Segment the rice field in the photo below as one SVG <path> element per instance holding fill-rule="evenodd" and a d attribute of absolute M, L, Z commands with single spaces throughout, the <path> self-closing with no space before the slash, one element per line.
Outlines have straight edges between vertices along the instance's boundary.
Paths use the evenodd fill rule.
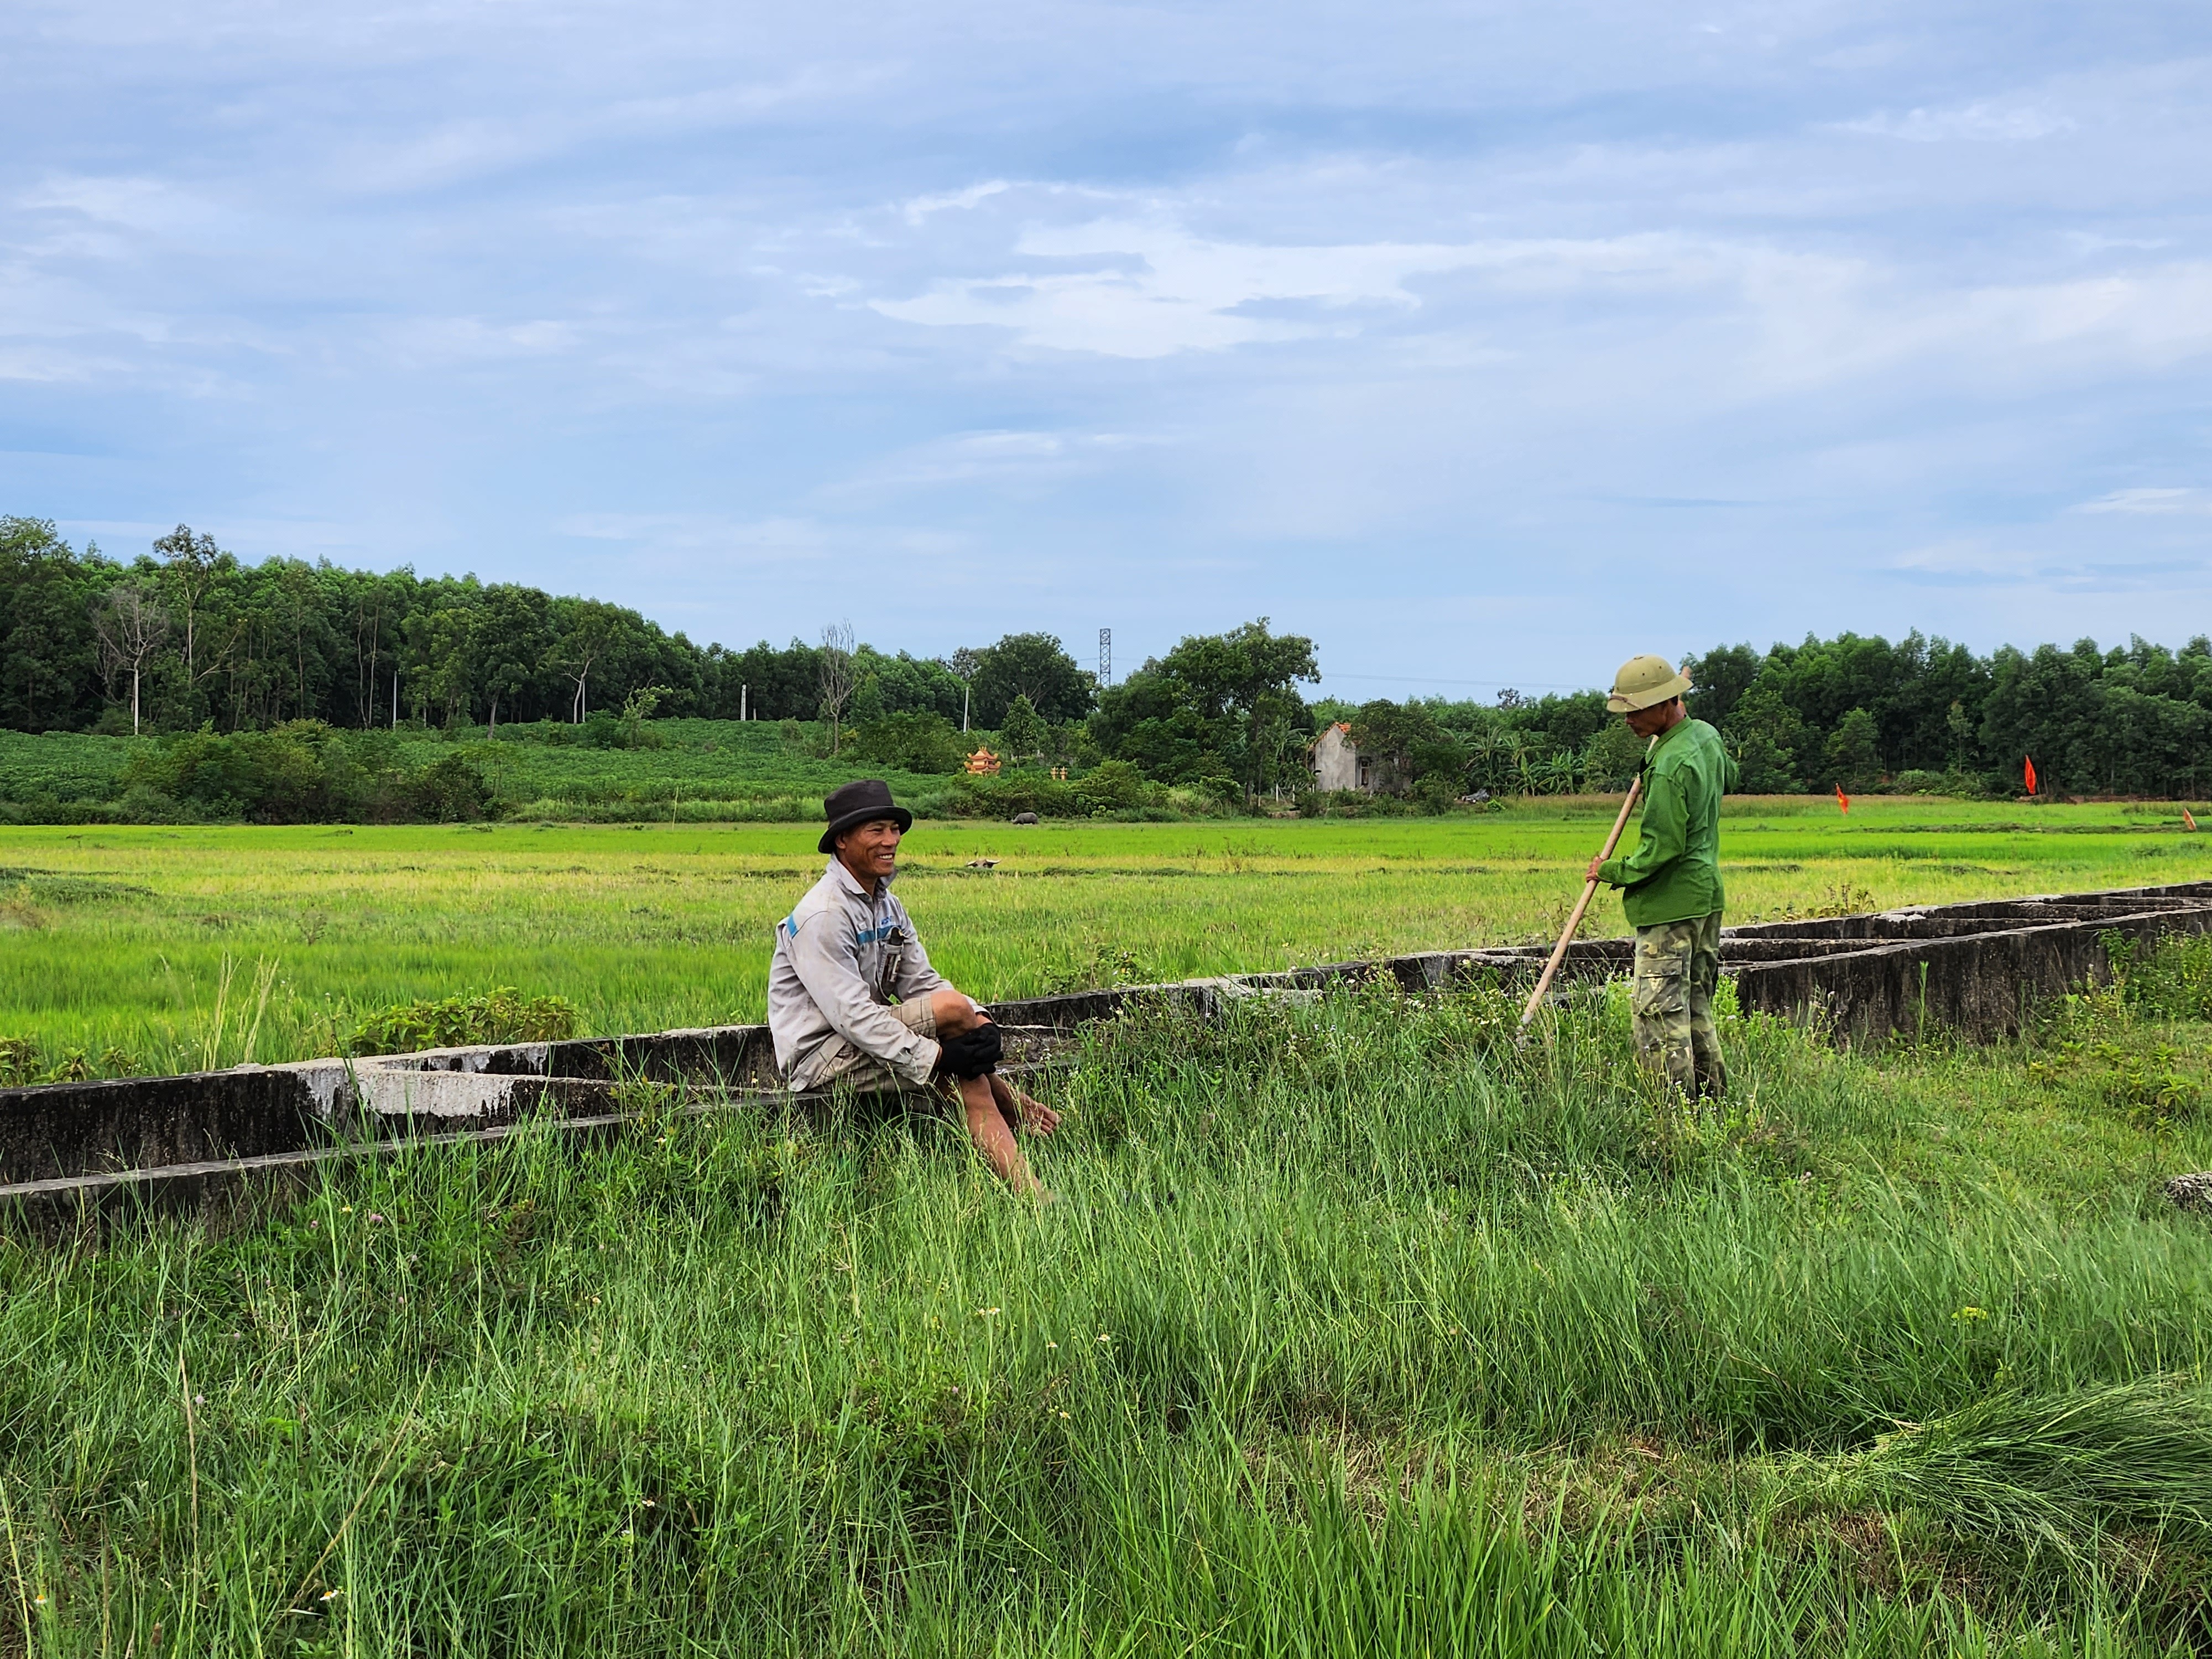
<path fill-rule="evenodd" d="M 1800 1028 L 1723 1011 L 1731 1097 L 1694 1112 L 1651 1092 L 1632 1064 L 1621 995 L 1582 1001 L 1517 1048 L 1509 997 L 1369 988 L 1195 1023 L 1162 1012 L 1094 1029 L 1045 1089 L 1067 1117 L 1031 1154 L 1054 1202 L 1018 1201 L 988 1177 L 949 1119 L 824 1108 L 645 1115 L 609 1144 L 532 1131 L 505 1144 L 323 1170 L 314 1187 L 198 1218 L 125 1218 L 98 1237 L 32 1237 L 0 1216 L 0 1655 L 2190 1655 L 2212 1642 L 2212 1225 L 2157 1195 L 2163 1176 L 2212 1167 L 2212 939 L 2168 946 L 2002 1046 L 1835 1054 Z M 767 930 L 819 868 L 809 830 L 767 825 L 470 829 L 7 830 L 0 1032 L 177 1066 L 313 1052 L 338 1010 L 505 984 L 573 999 L 599 1030 L 758 1018 Z M 984 994 L 1535 936 L 1562 915 L 1610 812 L 1571 801 L 1458 820 L 917 827 L 903 890 L 941 963 Z M 1738 916 L 2191 879 L 2202 844 L 2156 809 L 1737 801 L 1724 848 Z"/>
<path fill-rule="evenodd" d="M 97 1074 L 302 1058 L 331 1051 L 331 1033 L 361 1010 L 507 986 L 574 1002 L 587 1032 L 641 1030 L 762 1018 L 769 932 L 823 866 L 806 825 L 765 823 L 577 825 L 514 823 L 456 827 L 0 827 L 0 1034 Z M 906 842 L 901 891 L 942 970 L 984 998 L 1543 938 L 1557 930 L 1611 818 L 1611 802 L 1567 799 L 1449 818 L 1007 825 L 923 820 Z M 2212 873 L 2212 861 L 2172 806 L 1962 804 L 1917 798 L 1860 799 L 1846 817 L 1824 799 L 1732 799 L 1723 848 L 1732 920 L 2191 879 Z M 1620 931 L 1618 902 L 1601 897 L 1590 927 Z"/>
<path fill-rule="evenodd" d="M 2212 1164 L 2205 1118 L 2129 1080 L 2145 1064 L 2202 1089 L 2207 1033 L 2197 1003 L 2119 992 L 2060 1010 L 2037 1041 L 1996 1050 L 1838 1056 L 1771 1021 L 1725 1023 L 1735 1091 L 1725 1110 L 1686 1115 L 1638 1083 L 1620 1004 L 1580 1008 L 1526 1052 L 1504 1041 L 1510 1002 L 1479 994 L 1411 999 L 1383 988 L 1201 1025 L 1160 1016 L 1097 1030 L 1050 1092 L 1070 1115 L 1035 1158 L 1054 1203 L 1009 1198 L 941 1120 L 745 1112 L 647 1121 L 610 1146 L 548 1135 L 331 1171 L 318 1189 L 213 1224 L 149 1220 L 71 1247 L 0 1239 L 0 1650 L 27 1654 L 545 1655 L 2188 1655 L 2212 1640 L 2212 1228 L 2152 1197 L 2157 1172 Z M 2166 992 L 2212 980 L 2212 946 L 2165 963 Z"/>

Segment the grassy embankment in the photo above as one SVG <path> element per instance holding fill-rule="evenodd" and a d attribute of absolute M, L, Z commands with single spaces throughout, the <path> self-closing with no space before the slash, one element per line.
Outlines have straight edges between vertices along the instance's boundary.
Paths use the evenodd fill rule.
<path fill-rule="evenodd" d="M 482 727 L 450 733 L 404 727 L 388 744 L 392 761 L 412 772 L 457 754 L 479 769 L 506 809 L 524 818 L 626 820 L 645 816 L 664 822 L 791 821 L 818 817 L 823 793 L 856 775 L 884 775 L 905 798 L 928 802 L 944 795 L 949 781 L 815 754 L 827 744 L 826 729 L 805 724 L 797 744 L 786 740 L 778 724 L 694 720 L 649 721 L 645 728 L 657 746 L 629 750 L 544 741 L 548 732 L 569 737 L 570 727 L 512 726 L 488 739 Z M 112 803 L 122 793 L 125 774 L 133 752 L 152 749 L 160 739 L 54 732 L 37 736 L 0 731 L 0 806 Z M 372 732 L 370 743 L 386 745 L 385 733 Z"/>
<path fill-rule="evenodd" d="M 79 1053 L 93 1072 L 179 1069 L 330 1053 L 332 1032 L 362 1010 L 507 985 L 574 1001 L 588 1031 L 641 1030 L 762 1018 L 769 929 L 820 870 L 812 830 L 799 825 L 586 827 L 507 823 L 495 826 L 0 828 L 0 1038 L 34 1042 L 49 1068 Z M 959 984 L 988 997 L 1547 937 L 1559 924 L 1611 816 L 1603 801 L 1518 804 L 1502 814 L 1443 819 L 1164 824 L 923 823 L 908 840 L 902 890 L 939 966 Z M 1732 800 L 1724 842 L 1732 918 L 2187 880 L 2212 873 L 2206 839 L 2184 834 L 2172 808 L 1865 800 L 1840 817 L 1831 803 L 1795 797 Z M 1620 931 L 1617 902 L 1598 903 L 1594 926 Z"/>
<path fill-rule="evenodd" d="M 2212 1638 L 2212 1230 L 2148 1197 L 2155 1174 L 2212 1164 L 2195 1093 L 2212 1030 L 2212 946 L 2117 995 L 2075 1004 L 2038 1043 L 1844 1058 L 1771 1021 L 1726 1024 L 1736 1092 L 1725 1115 L 1674 1119 L 1638 1089 L 1618 998 L 1516 1057 L 1497 995 L 1411 1000 L 1379 990 L 1205 1027 L 1140 1021 L 1097 1032 L 1054 1094 L 1071 1115 L 1038 1164 L 1060 1201 L 1039 1212 L 994 1188 L 940 1121 L 781 1121 L 750 1113 L 650 1123 L 599 1150 L 544 1138 L 331 1174 L 326 1188 L 220 1232 L 160 1223 L 75 1251 L 0 1245 L 0 1650 L 52 1654 L 1263 1654 L 2187 1653 Z"/>

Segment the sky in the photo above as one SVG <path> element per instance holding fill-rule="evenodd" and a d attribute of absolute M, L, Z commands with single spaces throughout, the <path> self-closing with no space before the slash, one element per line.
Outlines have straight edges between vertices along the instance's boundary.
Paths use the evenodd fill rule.
<path fill-rule="evenodd" d="M 2212 632 L 2212 8 L 2200 0 L 1452 3 L 739 3 L 9 0 L 0 22 L 0 507 L 126 557 L 181 521 L 252 562 L 277 555 L 520 581 L 621 601 L 702 643 L 815 639 L 828 623 L 923 656 L 1042 628 L 1089 665 L 1110 627 L 1116 678 L 1181 638 L 1260 617 L 1316 640 L 1328 693 L 1355 698 L 1602 684 L 1627 654 L 1917 629 L 1975 646 Z"/>

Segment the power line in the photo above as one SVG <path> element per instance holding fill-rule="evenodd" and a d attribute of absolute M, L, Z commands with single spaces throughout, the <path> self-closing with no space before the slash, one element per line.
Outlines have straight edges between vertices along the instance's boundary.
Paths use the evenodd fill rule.
<path fill-rule="evenodd" d="M 1416 684 L 1458 685 L 1521 689 L 1530 688 L 1544 690 L 1577 691 L 1593 689 L 1584 684 L 1496 679 L 1474 680 L 1424 676 L 1418 677 L 1338 672 L 1329 672 L 1321 677 L 1323 684 L 1332 680 L 1343 679 Z"/>

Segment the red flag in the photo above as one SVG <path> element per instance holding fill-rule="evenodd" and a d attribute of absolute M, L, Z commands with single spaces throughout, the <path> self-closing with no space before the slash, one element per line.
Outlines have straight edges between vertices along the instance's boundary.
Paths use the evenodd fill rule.
<path fill-rule="evenodd" d="M 2193 833 L 2197 828 L 2197 823 L 2186 806 L 2182 806 L 2182 814 L 2186 829 Z"/>
<path fill-rule="evenodd" d="M 2031 757 L 2025 757 L 2025 778 L 2027 792 L 2032 796 L 2037 792 L 2037 774 Z"/>
<path fill-rule="evenodd" d="M 1839 783 L 1835 786 L 1835 792 L 1840 812 L 1848 813 L 1851 799 L 1845 793 Z"/>

